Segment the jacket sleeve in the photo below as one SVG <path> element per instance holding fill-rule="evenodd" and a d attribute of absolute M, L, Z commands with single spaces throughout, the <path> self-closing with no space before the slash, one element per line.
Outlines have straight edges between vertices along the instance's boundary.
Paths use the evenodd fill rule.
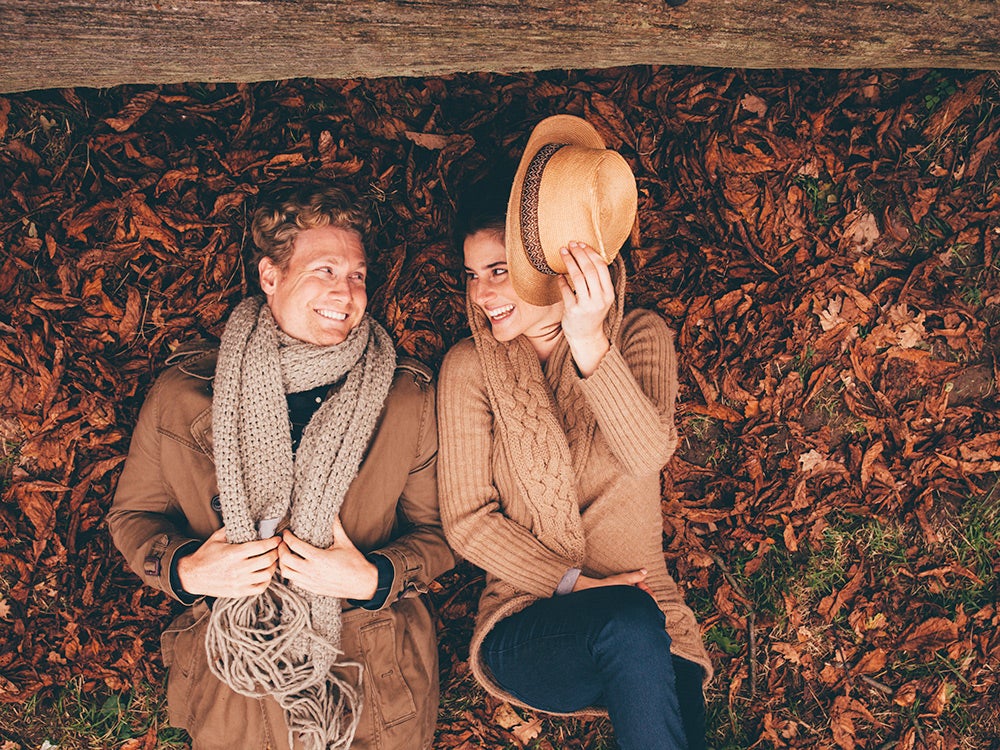
<path fill-rule="evenodd" d="M 581 390 L 595 416 L 599 428 L 611 451 L 630 475 L 637 476 L 658 472 L 665 466 L 677 447 L 678 435 L 674 422 L 675 404 L 677 393 L 677 364 L 672 333 L 660 317 L 649 311 L 636 311 L 625 317 L 619 345 L 612 345 L 594 373 L 580 382 Z"/>
<path fill-rule="evenodd" d="M 163 397 L 163 379 L 155 384 L 141 410 L 107 522 L 114 543 L 124 556 L 130 567 L 145 583 L 167 593 L 179 601 L 191 603 L 171 587 L 170 574 L 174 558 L 179 552 L 184 553 L 201 542 L 188 531 L 184 516 L 165 484 L 161 463 L 161 435 L 158 428 Z"/>
<path fill-rule="evenodd" d="M 504 513 L 492 471 L 493 414 L 483 383 L 477 355 L 471 341 L 463 341 L 453 348 L 444 361 L 440 374 L 438 416 L 441 444 L 440 490 L 442 519 L 449 540 L 459 555 L 520 590 L 542 598 L 552 596 L 565 573 L 574 566 L 573 562 L 555 553 L 539 541 L 531 531 Z"/>
<path fill-rule="evenodd" d="M 438 442 L 435 415 L 435 393 L 433 384 L 416 376 L 417 385 L 421 390 L 422 396 L 420 409 L 417 448 L 398 507 L 405 532 L 386 545 L 372 552 L 390 559 L 393 569 L 392 585 L 379 609 L 389 606 L 402 597 L 413 596 L 426 592 L 431 581 L 454 566 L 454 556 L 447 542 L 442 528 L 438 500 L 437 475 Z"/>

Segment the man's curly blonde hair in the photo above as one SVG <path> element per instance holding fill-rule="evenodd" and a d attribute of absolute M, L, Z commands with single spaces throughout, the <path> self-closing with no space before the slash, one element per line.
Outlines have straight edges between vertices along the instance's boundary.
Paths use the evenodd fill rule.
<path fill-rule="evenodd" d="M 269 258 L 274 265 L 283 270 L 287 267 L 293 251 L 293 245 L 300 232 L 314 228 L 332 226 L 357 232 L 367 253 L 370 220 L 353 195 L 344 189 L 316 183 L 281 186 L 270 191 L 262 197 L 252 219 L 252 234 L 257 250 L 254 260 L 255 264 L 263 257 Z"/>

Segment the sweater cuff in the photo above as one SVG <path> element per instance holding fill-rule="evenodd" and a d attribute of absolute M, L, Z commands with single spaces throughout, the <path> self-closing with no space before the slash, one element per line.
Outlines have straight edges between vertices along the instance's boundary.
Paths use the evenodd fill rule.
<path fill-rule="evenodd" d="M 554 592 L 555 596 L 562 596 L 572 592 L 581 574 L 581 568 L 570 568 L 563 576 Z"/>
<path fill-rule="evenodd" d="M 353 606 L 372 611 L 382 609 L 391 591 L 395 576 L 392 562 L 386 556 L 376 553 L 369 553 L 365 555 L 366 559 L 376 567 L 378 574 L 377 586 L 374 596 L 368 600 L 347 599 L 348 603 Z"/>

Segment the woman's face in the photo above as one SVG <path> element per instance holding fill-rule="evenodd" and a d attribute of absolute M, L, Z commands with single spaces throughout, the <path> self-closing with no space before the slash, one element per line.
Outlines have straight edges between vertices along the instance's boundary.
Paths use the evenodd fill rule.
<path fill-rule="evenodd" d="M 530 338 L 551 337 L 554 331 L 558 331 L 562 317 L 562 302 L 547 306 L 536 306 L 522 300 L 515 292 L 509 276 L 503 234 L 497 230 L 483 229 L 467 237 L 464 242 L 464 259 L 468 293 L 472 302 L 484 312 L 490 322 L 493 335 L 498 341 L 507 342 L 522 334 Z"/>

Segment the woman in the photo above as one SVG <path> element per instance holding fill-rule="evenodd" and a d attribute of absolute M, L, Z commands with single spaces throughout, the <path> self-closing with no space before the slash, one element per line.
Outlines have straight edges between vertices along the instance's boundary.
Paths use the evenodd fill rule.
<path fill-rule="evenodd" d="M 470 653 L 473 673 L 489 692 L 521 705 L 558 714 L 607 710 L 622 749 L 704 747 L 703 683 L 712 673 L 695 620 L 666 569 L 662 552 L 659 473 L 678 443 L 673 418 L 677 381 L 672 336 L 661 319 L 646 310 L 623 314 L 624 273 L 617 251 L 629 234 L 635 214 L 635 185 L 626 163 L 580 118 L 557 116 L 542 122 L 534 131 L 516 174 L 506 217 L 472 207 L 459 220 L 467 282 L 467 305 L 473 339 L 457 343 L 444 360 L 439 382 L 440 500 L 444 529 L 455 551 L 487 572 Z"/>

